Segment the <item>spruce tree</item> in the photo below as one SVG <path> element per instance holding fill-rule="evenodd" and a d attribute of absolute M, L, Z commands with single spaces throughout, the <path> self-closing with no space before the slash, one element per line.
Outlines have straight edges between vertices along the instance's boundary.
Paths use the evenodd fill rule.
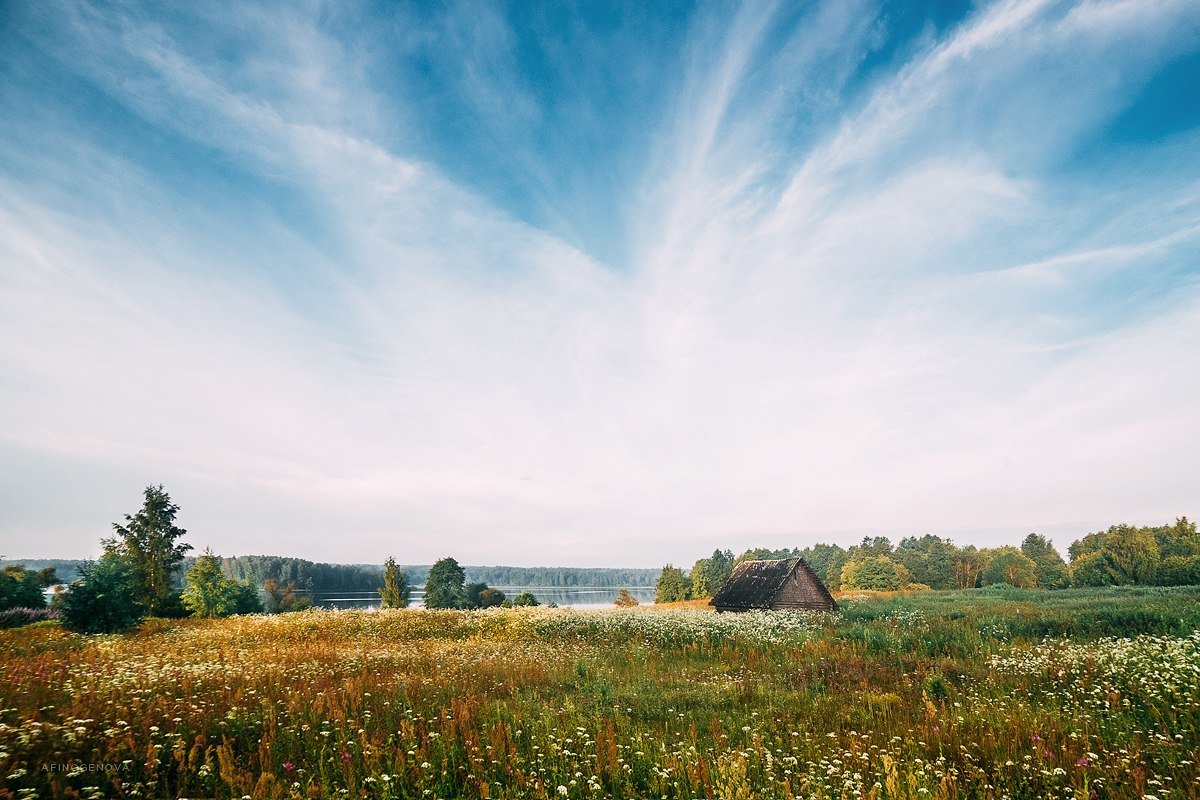
<path fill-rule="evenodd" d="M 165 491 L 163 485 L 145 487 L 143 508 L 134 515 L 125 515 L 126 525 L 112 524 L 116 535 L 102 541 L 106 553 L 115 555 L 126 561 L 133 570 L 135 597 L 152 616 L 169 607 L 173 577 L 191 546 L 179 541 L 187 532 L 173 524 L 179 508 Z"/>

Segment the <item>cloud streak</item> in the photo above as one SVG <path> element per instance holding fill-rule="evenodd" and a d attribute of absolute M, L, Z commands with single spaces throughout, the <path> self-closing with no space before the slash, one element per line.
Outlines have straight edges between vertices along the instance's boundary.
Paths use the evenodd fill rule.
<path fill-rule="evenodd" d="M 722 547 L 929 530 L 987 542 L 1037 528 L 1063 537 L 1123 519 L 1152 520 L 1192 512 L 1200 425 L 1188 401 L 1200 388 L 1200 313 L 1196 133 L 1122 142 L 1109 129 L 1152 79 L 1195 50 L 1200 16 L 1191 4 L 1004 2 L 902 42 L 894 20 L 872 3 L 696 9 L 678 26 L 654 20 L 632 27 L 447 13 L 427 18 L 412 10 L 372 22 L 317 4 L 283 15 L 249 5 L 230 15 L 161 16 L 147 7 L 18 6 L 0 88 L 6 115 L 0 151 L 0 367 L 5 369 L 0 542 L 10 555 L 85 553 L 149 482 L 164 482 L 182 504 L 195 540 L 227 552 L 286 552 L 339 561 L 426 560 L 451 552 L 468 562 L 656 565 Z M 562 74 L 564 41 L 585 53 L 620 46 L 633 74 L 657 79 L 589 111 Z M 44 483 L 70 475 L 69 500 L 46 507 Z M 573 65 L 575 86 L 604 86 L 596 64 Z M 569 138 L 597 142 L 620 136 L 586 164 Z M 673 27 L 685 32 L 650 52 L 639 36 Z M 460 159 L 429 142 L 458 129 Z M 621 241 L 589 248 L 599 230 Z"/>

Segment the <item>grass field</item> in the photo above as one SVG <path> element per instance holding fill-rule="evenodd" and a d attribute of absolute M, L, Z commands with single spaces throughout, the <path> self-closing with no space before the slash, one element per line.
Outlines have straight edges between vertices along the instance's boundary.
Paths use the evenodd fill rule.
<path fill-rule="evenodd" d="M 725 798 L 1198 798 L 1200 790 L 1200 589 L 991 591 L 845 599 L 839 615 L 764 614 L 718 615 L 695 608 L 598 612 L 542 609 L 471 612 L 313 612 L 216 620 L 151 621 L 131 635 L 88 638 L 66 633 L 53 622 L 0 632 L 0 796 L 9 797 Z"/>

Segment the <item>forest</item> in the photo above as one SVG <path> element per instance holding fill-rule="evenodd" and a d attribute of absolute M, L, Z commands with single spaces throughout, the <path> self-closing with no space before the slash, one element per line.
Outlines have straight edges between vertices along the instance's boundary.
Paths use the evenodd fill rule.
<path fill-rule="evenodd" d="M 269 579 L 284 584 L 294 582 L 297 591 L 310 594 L 325 594 L 341 592 L 372 592 L 378 589 L 384 570 L 384 564 L 340 564 L 316 562 L 296 557 L 266 555 L 245 555 L 221 558 L 222 570 L 227 577 L 260 585 Z M 477 566 L 464 566 L 467 581 L 486 583 L 493 586 L 588 587 L 646 587 L 654 585 L 659 573 L 658 569 L 550 567 Z M 21 559 L 0 561 L 0 568 L 19 565 L 33 572 L 53 567 L 59 580 L 67 584 L 78 578 L 83 559 Z M 409 585 L 418 586 L 425 583 L 431 564 L 398 566 L 407 576 Z M 183 576 L 196 560 L 196 556 L 186 556 L 175 576 L 181 588 Z"/>
<path fill-rule="evenodd" d="M 1121 523 L 1083 537 L 1069 546 L 1067 561 L 1047 537 L 1031 532 L 1019 545 L 988 548 L 957 545 L 948 538 L 931 535 L 902 538 L 897 546 L 884 536 L 867 537 L 849 548 L 823 543 L 801 548 L 750 548 L 735 558 L 731 550 L 717 550 L 710 557 L 697 560 L 690 571 L 668 564 L 659 572 L 657 602 L 669 602 L 708 597 L 727 579 L 736 563 L 746 560 L 802 557 L 831 590 L 906 591 L 968 589 L 1004 584 L 1019 588 L 1056 589 L 1128 585 L 1171 586 L 1200 584 L 1200 540 L 1195 523 L 1184 516 L 1169 525 L 1139 527 Z"/>

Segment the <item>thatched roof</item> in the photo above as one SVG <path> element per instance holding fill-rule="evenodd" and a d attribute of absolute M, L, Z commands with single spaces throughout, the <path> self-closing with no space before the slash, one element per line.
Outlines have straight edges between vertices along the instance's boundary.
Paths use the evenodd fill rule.
<path fill-rule="evenodd" d="M 745 561 L 736 565 L 729 579 L 714 595 L 710 603 L 719 610 L 792 609 L 836 610 L 837 605 L 819 578 L 803 560 L 797 557 L 788 559 Z"/>

